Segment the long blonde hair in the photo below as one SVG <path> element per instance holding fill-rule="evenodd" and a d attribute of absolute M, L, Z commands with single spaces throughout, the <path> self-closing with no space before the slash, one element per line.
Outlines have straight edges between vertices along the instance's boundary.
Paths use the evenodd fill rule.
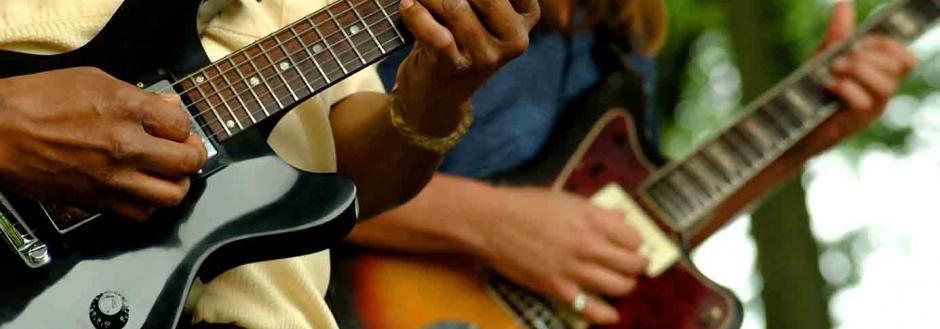
<path fill-rule="evenodd" d="M 666 9 L 663 0 L 541 0 L 543 11 L 543 25 L 550 28 L 557 29 L 567 32 L 580 29 L 587 29 L 604 28 L 612 37 L 629 41 L 636 51 L 649 55 L 655 54 L 662 46 L 665 40 L 667 27 Z M 576 1 L 585 11 L 585 20 L 579 26 L 563 27 L 559 20 L 559 7 L 554 1 Z"/>

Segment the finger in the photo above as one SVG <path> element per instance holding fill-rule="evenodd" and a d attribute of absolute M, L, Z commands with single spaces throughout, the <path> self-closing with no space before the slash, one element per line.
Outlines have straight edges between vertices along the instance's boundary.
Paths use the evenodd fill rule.
<path fill-rule="evenodd" d="M 520 14 L 526 27 L 526 32 L 532 29 L 538 22 L 540 18 L 541 10 L 538 0 L 510 0 L 512 5 L 516 12 Z"/>
<path fill-rule="evenodd" d="M 522 18 L 507 0 L 469 0 L 475 10 L 482 18 L 488 31 L 498 39 L 506 41 L 517 39 L 521 30 L 523 34 L 527 29 Z"/>
<path fill-rule="evenodd" d="M 850 79 L 837 79 L 829 84 L 828 89 L 841 98 L 849 109 L 855 112 L 866 112 L 874 106 L 874 100 L 863 87 L 856 82 Z"/>
<path fill-rule="evenodd" d="M 450 29 L 456 39 L 457 48 L 466 54 L 469 53 L 473 60 L 489 59 L 494 62 L 496 61 L 493 45 L 495 38 L 486 30 L 467 0 L 421 0 L 421 3 L 425 5 L 430 12 L 442 19 L 442 23 Z"/>
<path fill-rule="evenodd" d="M 900 77 L 906 74 L 906 64 L 899 60 L 893 58 L 886 53 L 873 49 L 865 49 L 854 52 L 847 56 L 842 56 L 834 60 L 831 68 L 833 72 L 839 74 L 848 72 L 851 67 L 852 63 L 859 65 L 869 65 L 875 69 L 894 77 Z"/>
<path fill-rule="evenodd" d="M 402 17 L 405 24 L 412 32 L 416 40 L 433 48 L 442 51 L 455 63 L 463 61 L 462 57 L 458 50 L 454 36 L 447 28 L 439 23 L 432 15 L 424 5 L 413 0 L 402 0 L 400 4 Z"/>
<path fill-rule="evenodd" d="M 602 231 L 610 241 L 630 251 L 636 251 L 641 247 L 643 240 L 638 231 L 626 223 L 625 215 L 622 211 L 597 209 L 596 220 Z"/>
<path fill-rule="evenodd" d="M 584 263 L 577 268 L 571 270 L 570 276 L 585 289 L 603 294 L 607 296 L 623 296 L 630 292 L 636 285 L 636 279 L 633 277 L 628 277 L 617 272 L 607 267 L 592 263 Z"/>
<path fill-rule="evenodd" d="M 182 109 L 180 99 L 178 95 L 174 93 L 166 93 L 157 95 L 149 95 L 144 103 L 137 105 L 142 107 L 139 111 L 144 129 L 150 134 L 156 137 L 164 138 L 179 142 L 185 141 L 188 137 L 190 133 L 191 123 L 185 110 Z"/>
<path fill-rule="evenodd" d="M 889 74 L 879 70 L 870 62 L 859 60 L 850 61 L 844 58 L 839 58 L 833 66 L 833 72 L 842 77 L 853 80 L 866 90 L 874 102 L 881 102 L 886 100 L 892 96 L 897 88 L 898 84 L 898 80 L 889 76 Z"/>
<path fill-rule="evenodd" d="M 190 187 L 190 181 L 188 177 L 174 180 L 169 180 L 155 177 L 141 172 L 132 171 L 116 175 L 110 183 L 113 188 L 127 194 L 129 198 L 155 208 L 167 208 L 174 207 L 180 204 L 188 192 Z"/>
<path fill-rule="evenodd" d="M 834 6 L 827 31 L 823 41 L 820 47 L 821 51 L 847 38 L 852 35 L 855 25 L 855 9 L 852 1 L 838 1 Z"/>
<path fill-rule="evenodd" d="M 593 296 L 587 296 L 585 307 L 581 315 L 588 321 L 597 324 L 613 324 L 620 320 L 619 314 L 616 309 L 605 302 Z M 563 282 L 559 287 L 558 296 L 562 302 L 570 306 L 575 299 L 582 291 L 574 282 Z"/>
<path fill-rule="evenodd" d="M 886 37 L 871 37 L 866 39 L 866 43 L 869 47 L 880 50 L 886 53 L 888 57 L 898 61 L 903 64 L 903 68 L 902 75 L 905 75 L 915 68 L 918 63 L 918 58 L 906 47 L 893 39 Z"/>
<path fill-rule="evenodd" d="M 636 252 L 617 247 L 610 244 L 605 244 L 597 249 L 594 255 L 587 257 L 591 260 L 595 261 L 599 264 L 618 272 L 622 275 L 633 277 L 643 275 L 648 265 L 648 259 L 644 256 Z"/>
<path fill-rule="evenodd" d="M 183 177 L 195 174 L 203 167 L 207 157 L 207 153 L 200 137 L 191 133 L 184 143 L 179 143 L 160 138 L 147 136 L 143 138 L 131 152 L 136 155 L 132 158 L 133 163 L 142 169 L 166 177 Z"/>
<path fill-rule="evenodd" d="M 131 202 L 117 202 L 111 205 L 111 211 L 122 217 L 136 221 L 142 222 L 150 218 L 154 212 L 154 208 L 141 205 Z"/>

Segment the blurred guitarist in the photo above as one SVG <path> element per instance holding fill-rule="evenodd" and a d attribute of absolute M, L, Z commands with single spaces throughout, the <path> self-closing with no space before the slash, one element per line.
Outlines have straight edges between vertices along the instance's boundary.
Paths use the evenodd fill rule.
<path fill-rule="evenodd" d="M 470 95 L 504 64 L 527 48 L 529 31 L 539 18 L 539 8 L 535 0 L 402 0 L 402 18 L 418 42 L 398 74 L 399 86 L 386 95 L 374 70 L 366 70 L 321 93 L 287 115 L 271 135 L 269 143 L 288 163 L 310 171 L 341 171 L 359 186 L 361 213 L 368 217 L 408 200 L 424 186 L 440 162 L 443 153 L 457 141 L 471 118 Z M 189 120 L 176 95 L 153 95 L 92 68 L 74 68 L 0 80 L 0 188 L 41 200 L 110 211 L 135 220 L 146 220 L 155 209 L 178 205 L 190 187 L 189 176 L 198 171 L 207 157 L 199 138 L 189 132 Z M 206 284 L 195 306 L 193 322 L 222 324 L 226 327 L 263 328 L 333 328 L 337 326 L 321 297 L 329 278 L 329 256 L 325 252 L 309 256 L 244 266 L 226 273 Z M 73 50 L 92 39 L 121 4 L 121 0 L 7 0 L 0 3 L 0 49 L 36 53 L 54 53 Z M 325 6 L 327 1 L 271 0 L 246 0 L 234 2 L 202 25 L 201 38 L 210 58 L 217 59 Z"/>
<path fill-rule="evenodd" d="M 664 6 L 661 0 L 593 0 L 582 2 L 563 0 L 542 0 L 543 16 L 540 29 L 532 33 L 530 50 L 499 73 L 475 97 L 479 120 L 461 144 L 447 157 L 441 170 L 417 197 L 403 206 L 358 226 L 348 240 L 357 245 L 420 253 L 457 253 L 471 256 L 517 283 L 569 305 L 593 323 L 607 324 L 618 321 L 618 313 L 600 297 L 625 295 L 635 287 L 636 277 L 642 273 L 648 261 L 636 251 L 642 239 L 623 219 L 622 214 L 599 209 L 580 197 L 537 187 L 494 186 L 479 180 L 524 163 L 538 151 L 565 105 L 602 79 L 603 74 L 591 54 L 596 45 L 595 32 L 606 29 L 606 35 L 622 38 L 634 47 L 629 59 L 650 84 L 654 76 L 651 58 L 661 44 L 665 28 Z M 827 86 L 847 107 L 801 142 L 718 209 L 724 214 L 734 213 L 777 182 L 796 171 L 806 160 L 878 118 L 902 79 L 915 66 L 916 58 L 901 44 L 883 37 L 867 37 L 857 49 L 835 61 L 830 68 L 834 78 Z M 822 48 L 851 36 L 855 20 L 853 4 L 846 1 L 837 2 Z M 641 135 L 652 135 L 653 121 Z"/>

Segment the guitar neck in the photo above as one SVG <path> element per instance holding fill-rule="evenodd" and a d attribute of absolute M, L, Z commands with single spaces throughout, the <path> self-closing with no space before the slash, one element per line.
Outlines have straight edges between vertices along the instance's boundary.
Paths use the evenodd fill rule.
<path fill-rule="evenodd" d="M 188 108 L 201 121 L 207 135 L 215 141 L 220 143 L 257 124 L 290 108 L 364 68 L 406 43 L 406 31 L 398 26 L 399 0 L 340 0 L 180 80 L 179 84 Z"/>
<path fill-rule="evenodd" d="M 709 214 L 803 138 L 836 112 L 841 106 L 840 101 L 823 87 L 830 78 L 828 66 L 831 60 L 850 49 L 862 36 L 872 34 L 886 35 L 904 42 L 912 42 L 930 27 L 940 13 L 940 0 L 903 0 L 886 9 L 859 30 L 856 36 L 818 56 L 748 106 L 740 117 L 721 133 L 702 144 L 685 158 L 672 163 L 649 178 L 643 185 L 641 193 L 658 208 L 675 231 L 690 237 L 699 228 L 708 226 L 713 219 Z"/>

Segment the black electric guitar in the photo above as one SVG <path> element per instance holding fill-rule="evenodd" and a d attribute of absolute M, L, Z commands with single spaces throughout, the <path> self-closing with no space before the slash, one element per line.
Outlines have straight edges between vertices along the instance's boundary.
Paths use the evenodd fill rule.
<path fill-rule="evenodd" d="M 126 0 L 95 39 L 75 51 L 49 57 L 0 51 L 0 78 L 87 65 L 98 68 L 122 80 L 155 92 L 177 92 L 191 116 L 195 132 L 203 136 L 210 158 L 181 207 L 159 212 L 146 224 L 132 224 L 119 218 L 62 205 L 43 204 L 0 191 L 0 246 L 0 254 L 0 327 L 13 329 L 74 328 L 118 329 L 123 328 L 172 328 L 185 321 L 183 306 L 196 275 L 207 279 L 236 266 L 252 262 L 307 254 L 325 249 L 347 234 L 355 222 L 355 186 L 341 175 L 304 173 L 279 160 L 267 146 L 263 131 L 292 107 L 374 62 L 405 43 L 406 34 L 398 24 L 398 0 L 341 0 L 212 64 L 200 44 L 196 25 L 201 0 L 150 1 Z"/>

